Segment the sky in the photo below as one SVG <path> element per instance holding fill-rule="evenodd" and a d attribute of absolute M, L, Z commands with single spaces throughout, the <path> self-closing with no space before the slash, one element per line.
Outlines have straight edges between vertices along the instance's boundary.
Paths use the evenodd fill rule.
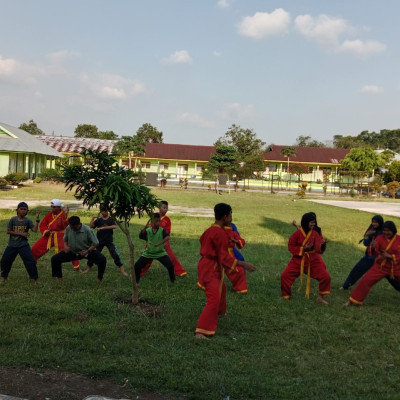
<path fill-rule="evenodd" d="M 234 124 L 252 131 L 267 144 L 293 145 L 300 134 L 330 144 L 335 134 L 356 136 L 361 132 L 400 128 L 400 1 L 392 0 L 164 0 L 0 0 L 1 13 L 0 56 L 0 122 L 16 126 L 33 119 L 46 134 L 73 136 L 78 124 L 94 124 L 101 131 L 114 131 L 118 136 L 133 135 L 146 122 L 163 132 L 164 143 L 211 145 Z"/>

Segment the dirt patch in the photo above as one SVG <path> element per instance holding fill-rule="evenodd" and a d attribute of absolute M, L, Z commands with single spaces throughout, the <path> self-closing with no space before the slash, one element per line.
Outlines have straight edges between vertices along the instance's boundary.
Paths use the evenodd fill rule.
<path fill-rule="evenodd" d="M 52 369 L 38 370 L 31 368 L 15 369 L 17 368 L 0 368 L 0 393 L 6 395 L 14 396 L 32 400 L 82 400 L 86 397 L 92 395 L 97 395 L 117 399 L 146 400 L 186 400 L 182 397 L 171 397 L 148 393 L 135 393 L 127 386 L 120 386 L 106 380 L 98 380 L 80 375 Z"/>

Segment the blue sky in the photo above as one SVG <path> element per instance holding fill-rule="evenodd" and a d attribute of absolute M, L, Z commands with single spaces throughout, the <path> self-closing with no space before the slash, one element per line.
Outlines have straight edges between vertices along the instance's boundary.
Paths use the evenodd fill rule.
<path fill-rule="evenodd" d="M 46 134 L 73 136 L 75 127 L 82 123 L 94 124 L 102 131 L 111 130 L 120 135 L 133 135 L 143 123 L 150 123 L 163 132 L 164 142 L 211 145 L 234 124 L 254 130 L 257 136 L 269 144 L 294 144 L 298 135 L 308 135 L 320 141 L 330 141 L 335 134 L 356 135 L 364 130 L 375 131 L 400 128 L 400 55 L 399 26 L 400 4 L 399 0 L 293 0 L 289 1 L 225 0 L 0 0 L 1 13 L 0 58 L 0 121 L 16 126 L 33 119 Z"/>

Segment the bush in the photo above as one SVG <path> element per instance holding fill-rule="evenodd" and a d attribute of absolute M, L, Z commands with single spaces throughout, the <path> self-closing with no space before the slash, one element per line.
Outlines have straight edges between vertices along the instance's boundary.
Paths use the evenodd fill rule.
<path fill-rule="evenodd" d="M 36 177 L 33 181 L 34 183 L 38 183 L 42 182 L 43 179 L 40 177 Z"/>
<path fill-rule="evenodd" d="M 6 179 L 2 178 L 0 178 L 0 187 L 3 187 L 7 185 L 8 183 Z"/>
<path fill-rule="evenodd" d="M 26 173 L 18 172 L 16 173 L 11 173 L 3 177 L 9 184 L 13 185 L 17 185 L 24 181 L 28 179 L 28 175 Z"/>
<path fill-rule="evenodd" d="M 395 196 L 400 185 L 399 182 L 395 181 L 393 181 L 388 183 L 387 182 L 386 188 L 387 186 L 387 191 L 388 191 L 390 196 L 393 198 L 395 198 Z"/>
<path fill-rule="evenodd" d="M 59 180 L 59 179 L 61 176 L 60 172 L 58 170 L 49 168 L 45 168 L 39 175 L 39 177 L 43 179 L 45 181 L 50 181 Z"/>
<path fill-rule="evenodd" d="M 355 190 L 351 189 L 349 192 L 350 197 L 354 198 L 357 194 Z"/>

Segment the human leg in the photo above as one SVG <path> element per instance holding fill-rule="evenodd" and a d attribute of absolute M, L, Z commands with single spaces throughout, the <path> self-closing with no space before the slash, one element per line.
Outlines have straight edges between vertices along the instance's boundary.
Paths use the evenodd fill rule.
<path fill-rule="evenodd" d="M 127 276 L 128 276 L 124 268 L 123 262 L 119 251 L 115 243 L 111 242 L 105 245 L 108 249 L 110 254 L 114 261 L 115 265 L 119 268 L 122 275 Z"/>
<path fill-rule="evenodd" d="M 29 275 L 30 279 L 38 280 L 38 275 L 37 266 L 30 247 L 31 246 L 27 245 L 25 246 L 19 247 L 18 250 L 20 256 Z"/>
<path fill-rule="evenodd" d="M 44 236 L 42 236 L 34 243 L 31 249 L 35 262 L 37 262 L 40 257 L 47 253 L 49 249 L 47 247 L 48 242 L 49 238 Z"/>
<path fill-rule="evenodd" d="M 171 282 L 174 282 L 175 280 L 175 276 L 173 263 L 172 262 L 168 255 L 166 255 L 156 259 L 166 268 L 167 268 L 169 276 Z"/>
<path fill-rule="evenodd" d="M 173 264 L 174 270 L 174 274 L 178 276 L 186 276 L 187 272 L 182 266 L 178 259 L 174 253 L 170 245 L 169 241 L 167 241 L 164 245 L 164 247 L 167 253 Z"/>
<path fill-rule="evenodd" d="M 65 253 L 67 252 L 61 251 L 51 257 L 52 277 L 56 277 L 61 280 L 63 276 L 62 271 L 62 263 L 71 261 L 78 260 L 83 257 L 78 256 L 75 254 L 71 252 Z"/>
<path fill-rule="evenodd" d="M 141 273 L 142 270 L 149 262 L 153 260 L 142 256 L 136 261 L 136 262 L 134 266 L 135 272 L 135 278 L 137 283 L 139 283 L 140 277 L 142 276 Z"/>
<path fill-rule="evenodd" d="M 103 278 L 106 267 L 106 257 L 96 249 L 93 249 L 88 255 L 88 260 L 94 263 L 98 266 L 98 279 L 100 282 Z"/>
<path fill-rule="evenodd" d="M 291 288 L 295 280 L 300 274 L 300 265 L 299 265 L 291 260 L 281 275 L 281 289 L 282 297 L 286 299 L 290 299 L 291 297 L 292 292 Z"/>
<path fill-rule="evenodd" d="M 348 276 L 342 286 L 343 289 L 347 289 L 354 284 L 371 268 L 374 263 L 374 258 L 363 256 L 353 268 L 350 272 Z"/>
<path fill-rule="evenodd" d="M 228 273 L 226 275 L 232 284 L 232 286 L 233 290 L 237 293 L 243 294 L 247 294 L 248 291 L 247 288 L 246 273 L 243 267 L 238 266 L 233 270 L 232 270 Z"/>
<path fill-rule="evenodd" d="M 18 254 L 18 248 L 7 246 L 2 256 L 0 264 L 1 264 L 1 277 L 5 279 L 7 279 L 11 269 L 12 265 L 15 260 L 15 259 Z"/>

